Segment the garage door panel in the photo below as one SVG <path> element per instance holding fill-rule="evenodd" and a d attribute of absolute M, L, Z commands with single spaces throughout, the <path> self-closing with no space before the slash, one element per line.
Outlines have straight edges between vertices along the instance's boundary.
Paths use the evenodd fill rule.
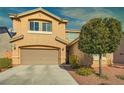
<path fill-rule="evenodd" d="M 33 65 L 38 64 L 58 64 L 58 50 L 48 50 L 34 49 L 21 49 L 21 63 L 24 64 L 35 64 Z"/>

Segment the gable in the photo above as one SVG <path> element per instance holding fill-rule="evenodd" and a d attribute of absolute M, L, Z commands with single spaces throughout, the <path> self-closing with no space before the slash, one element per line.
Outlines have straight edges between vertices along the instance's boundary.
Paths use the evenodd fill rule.
<path fill-rule="evenodd" d="M 48 15 L 43 13 L 44 12 L 38 11 L 37 12 L 31 13 L 27 15 L 20 17 L 19 18 L 20 20 L 24 19 L 25 21 L 25 19 L 29 21 L 33 20 L 37 21 L 35 20 L 42 21 L 49 21 L 49 22 L 53 21 L 60 22 L 60 21 Z"/>
<path fill-rule="evenodd" d="M 46 15 L 50 17 L 55 19 L 56 20 L 60 21 L 61 22 L 67 23 L 68 21 L 64 19 L 62 19 L 59 17 L 47 11 L 42 8 L 35 8 L 37 9 L 30 10 L 22 13 L 16 14 L 9 14 L 9 17 L 12 19 L 17 19 L 21 18 L 25 16 L 29 16 L 36 13 L 41 12 L 41 13 Z"/>

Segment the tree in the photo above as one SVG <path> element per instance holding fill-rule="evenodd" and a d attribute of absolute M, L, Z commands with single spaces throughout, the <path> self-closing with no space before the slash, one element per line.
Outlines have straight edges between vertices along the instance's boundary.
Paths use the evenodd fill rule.
<path fill-rule="evenodd" d="M 118 47 L 120 43 L 120 41 L 122 37 L 123 33 L 122 34 L 122 29 L 120 21 L 119 21 L 116 19 L 107 17 L 105 18 L 95 18 L 90 20 L 85 24 L 82 26 L 81 31 L 79 38 L 79 42 L 78 47 L 82 52 L 93 55 L 94 54 L 100 55 L 99 56 L 99 74 L 101 77 L 102 73 L 102 69 L 101 65 L 102 67 L 101 61 L 102 63 L 102 55 L 107 53 L 111 53 L 115 52 Z"/>

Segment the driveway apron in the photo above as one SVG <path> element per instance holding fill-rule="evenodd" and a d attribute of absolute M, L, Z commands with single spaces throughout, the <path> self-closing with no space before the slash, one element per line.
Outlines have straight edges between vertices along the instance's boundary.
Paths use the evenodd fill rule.
<path fill-rule="evenodd" d="M 0 84 L 3 85 L 76 85 L 78 84 L 66 70 L 61 68 L 57 65 L 22 65 L 15 67 L 8 70 L 4 72 L 0 73 Z"/>

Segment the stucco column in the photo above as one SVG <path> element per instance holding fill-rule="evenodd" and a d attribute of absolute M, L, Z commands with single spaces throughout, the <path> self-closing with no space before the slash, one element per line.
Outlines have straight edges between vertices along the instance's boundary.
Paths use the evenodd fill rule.
<path fill-rule="evenodd" d="M 15 64 L 19 64 L 19 57 L 20 59 L 19 54 L 20 53 L 19 50 L 18 45 L 17 47 L 14 43 L 12 46 L 13 46 L 12 49 L 12 63 Z"/>
<path fill-rule="evenodd" d="M 61 48 L 61 64 L 66 63 L 66 46 L 65 46 Z"/>

